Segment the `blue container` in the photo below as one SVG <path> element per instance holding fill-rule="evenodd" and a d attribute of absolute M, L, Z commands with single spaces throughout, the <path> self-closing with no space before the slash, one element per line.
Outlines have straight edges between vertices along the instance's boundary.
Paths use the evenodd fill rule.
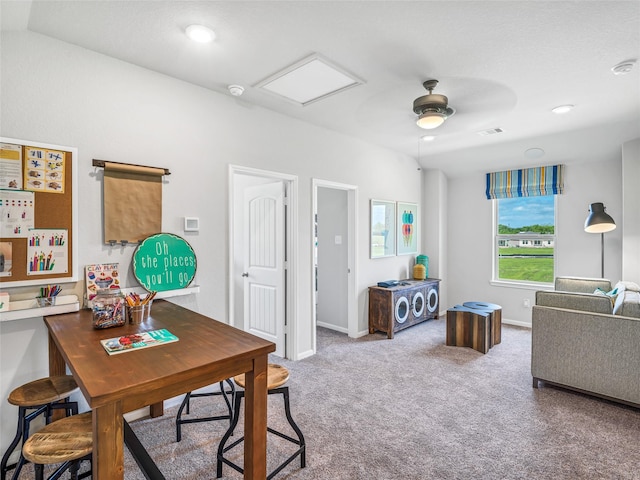
<path fill-rule="evenodd" d="M 424 255 L 418 255 L 416 261 L 417 264 L 421 264 L 425 266 L 426 276 L 427 279 L 429 276 L 429 261 L 428 256 Z"/>

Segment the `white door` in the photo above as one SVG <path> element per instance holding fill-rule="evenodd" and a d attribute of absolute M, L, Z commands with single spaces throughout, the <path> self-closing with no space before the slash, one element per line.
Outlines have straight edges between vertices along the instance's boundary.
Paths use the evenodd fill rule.
<path fill-rule="evenodd" d="M 284 259 L 285 245 L 284 212 L 284 186 L 282 182 L 275 182 L 246 188 L 244 194 L 244 219 L 245 223 L 244 254 L 244 323 L 246 331 L 277 344 L 275 355 L 285 357 L 285 278 Z"/>

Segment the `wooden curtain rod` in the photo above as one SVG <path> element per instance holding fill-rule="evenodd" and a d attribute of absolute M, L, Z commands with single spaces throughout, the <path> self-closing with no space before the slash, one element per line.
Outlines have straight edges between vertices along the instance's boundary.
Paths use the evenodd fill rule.
<path fill-rule="evenodd" d="M 134 164 L 130 164 L 121 162 L 105 161 L 106 160 L 93 159 L 92 164 L 92 166 L 97 167 L 103 168 L 105 167 L 105 163 L 109 163 L 121 165 L 129 165 L 137 167 L 148 168 L 158 168 L 156 167 L 152 167 Z M 164 170 L 164 175 L 169 175 L 172 173 L 166 168 L 162 168 L 160 169 Z"/>

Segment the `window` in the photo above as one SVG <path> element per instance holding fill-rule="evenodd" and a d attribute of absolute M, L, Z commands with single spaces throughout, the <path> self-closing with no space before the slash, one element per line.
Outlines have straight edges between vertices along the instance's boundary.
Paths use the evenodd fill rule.
<path fill-rule="evenodd" d="M 555 195 L 497 199 L 493 200 L 495 208 L 495 223 L 496 227 L 494 256 L 495 260 L 495 280 L 512 282 L 535 283 L 547 283 L 552 284 L 554 279 L 555 213 Z"/>

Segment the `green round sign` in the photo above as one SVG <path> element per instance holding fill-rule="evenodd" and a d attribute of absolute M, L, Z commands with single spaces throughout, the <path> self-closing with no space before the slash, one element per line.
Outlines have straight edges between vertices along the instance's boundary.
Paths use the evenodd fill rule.
<path fill-rule="evenodd" d="M 196 256 L 190 244 L 180 237 L 176 235 L 165 233 L 160 233 L 149 236 L 138 245 L 133 257 L 133 266 L 134 276 L 147 291 L 162 291 L 186 288 L 193 280 L 196 270 Z"/>

